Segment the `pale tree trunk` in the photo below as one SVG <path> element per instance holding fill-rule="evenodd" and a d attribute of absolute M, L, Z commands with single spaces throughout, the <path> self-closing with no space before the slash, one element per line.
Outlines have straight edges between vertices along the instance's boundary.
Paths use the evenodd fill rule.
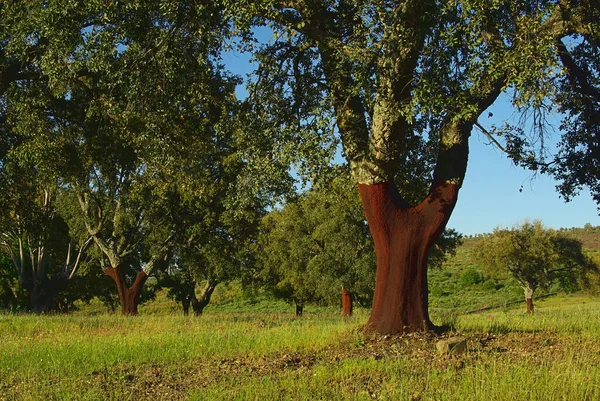
<path fill-rule="evenodd" d="M 204 309 L 210 302 L 211 297 L 218 283 L 217 281 L 206 280 L 207 281 L 200 295 L 199 300 L 194 293 L 191 301 L 194 312 L 197 317 L 202 314 Z"/>

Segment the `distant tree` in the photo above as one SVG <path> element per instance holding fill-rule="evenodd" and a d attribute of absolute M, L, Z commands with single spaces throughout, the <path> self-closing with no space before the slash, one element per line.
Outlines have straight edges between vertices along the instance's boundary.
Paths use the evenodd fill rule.
<path fill-rule="evenodd" d="M 323 190 L 325 183 L 318 183 L 309 191 L 288 202 L 283 209 L 274 211 L 264 218 L 262 234 L 258 244 L 259 260 L 262 265 L 261 275 L 276 295 L 291 302 L 295 303 L 297 314 L 301 314 L 305 303 L 312 302 L 331 305 L 339 303 L 341 289 L 351 292 L 362 302 L 368 302 L 372 294 L 374 283 L 375 263 L 372 241 L 362 210 L 359 197 L 344 173 L 327 183 L 330 187 L 328 191 Z"/>
<path fill-rule="evenodd" d="M 540 221 L 524 223 L 510 230 L 497 228 L 492 235 L 484 238 L 473 251 L 474 258 L 490 272 L 508 272 L 520 283 L 524 290 L 528 314 L 533 311 L 533 294 L 537 288 L 547 288 L 554 283 L 559 283 L 563 289 L 575 289 L 588 271 L 597 271 L 597 265 L 583 253 L 581 242 L 554 230 L 545 228 Z"/>
<path fill-rule="evenodd" d="M 175 254 L 168 268 L 160 273 L 160 285 L 169 288 L 168 296 L 181 304 L 185 315 L 187 315 L 191 306 L 196 316 L 201 315 L 208 304 L 217 285 L 242 276 L 245 272 L 253 269 L 255 257 L 251 250 L 252 243 L 256 241 L 258 228 L 263 209 L 257 204 L 253 211 L 248 210 L 239 216 L 225 207 L 223 203 L 230 186 L 220 185 L 215 190 L 223 193 L 213 192 L 211 205 L 204 205 L 204 208 L 193 213 L 189 209 L 187 219 L 194 217 L 196 221 L 188 226 L 184 233 L 190 236 L 175 248 Z"/>
<path fill-rule="evenodd" d="M 34 165 L 19 162 L 5 154 L 0 160 L 0 181 L 4 184 L 0 193 L 0 252 L 5 254 L 12 263 L 12 268 L 5 272 L 3 283 L 5 297 L 12 295 L 14 299 L 11 303 L 34 312 L 63 309 L 67 306 L 58 300 L 68 293 L 71 299 L 86 298 L 85 294 L 74 295 L 68 288 L 79 275 L 79 270 L 91 240 L 90 236 L 82 236 L 71 232 L 57 201 L 62 190 L 57 181 L 43 175 Z"/>

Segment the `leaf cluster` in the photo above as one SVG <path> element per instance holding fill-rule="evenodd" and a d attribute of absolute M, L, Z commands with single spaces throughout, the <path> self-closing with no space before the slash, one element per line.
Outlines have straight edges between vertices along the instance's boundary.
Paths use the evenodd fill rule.
<path fill-rule="evenodd" d="M 526 222 L 510 230 L 497 228 L 492 235 L 484 237 L 473 253 L 476 260 L 487 268 L 490 273 L 509 272 L 523 287 L 533 289 L 540 288 L 547 289 L 552 283 L 557 283 L 564 289 L 572 289 L 581 284 L 586 272 L 597 271 L 598 266 L 594 263 L 583 253 L 581 242 L 562 233 L 544 227 L 540 221 Z"/>

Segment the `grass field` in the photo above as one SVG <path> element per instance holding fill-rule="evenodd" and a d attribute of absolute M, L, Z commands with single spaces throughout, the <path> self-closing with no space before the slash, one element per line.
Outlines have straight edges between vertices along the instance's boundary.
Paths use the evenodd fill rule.
<path fill-rule="evenodd" d="M 349 320 L 324 311 L 296 318 L 290 313 L 263 312 L 258 304 L 243 313 L 212 311 L 198 319 L 160 314 L 126 318 L 110 314 L 56 316 L 0 315 L 0 400 L 135 400 L 140 399 L 163 400 L 185 399 L 200 400 L 277 400 L 364 400 L 600 400 L 600 300 L 581 297 L 555 297 L 538 303 L 534 316 L 526 316 L 521 307 L 477 314 L 452 316 L 456 330 L 443 336 L 461 334 L 467 338 L 468 352 L 458 356 L 439 356 L 434 349 L 438 336 L 431 333 L 389 337 L 366 335 L 361 329 L 369 316 L 361 309 Z M 432 316 L 439 324 L 440 316 Z"/>

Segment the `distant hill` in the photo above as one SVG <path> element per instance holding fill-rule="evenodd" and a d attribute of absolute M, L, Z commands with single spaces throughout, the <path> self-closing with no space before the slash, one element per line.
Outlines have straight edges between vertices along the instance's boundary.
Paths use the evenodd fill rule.
<path fill-rule="evenodd" d="M 588 223 L 583 227 L 561 228 L 558 231 L 566 233 L 581 241 L 584 249 L 593 250 L 600 250 L 600 226 L 593 226 Z M 476 246 L 480 240 L 486 236 L 491 235 L 490 233 L 486 233 L 482 234 L 477 234 L 473 236 L 465 236 L 463 239 L 463 243 L 461 247 L 466 249 L 471 248 Z"/>

